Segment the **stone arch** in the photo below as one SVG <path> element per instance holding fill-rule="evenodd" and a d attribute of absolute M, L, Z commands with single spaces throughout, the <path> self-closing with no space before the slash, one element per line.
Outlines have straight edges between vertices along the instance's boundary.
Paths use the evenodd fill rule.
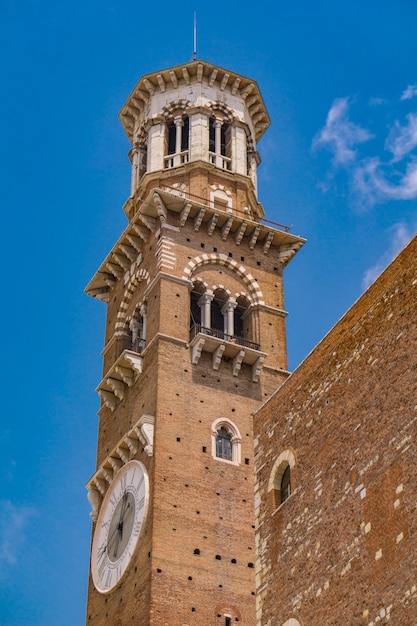
<path fill-rule="evenodd" d="M 247 271 L 245 267 L 231 258 L 223 254 L 212 253 L 210 254 L 204 254 L 191 259 L 183 271 L 183 277 L 185 280 L 192 281 L 193 274 L 201 267 L 205 265 L 215 265 L 215 264 L 226 267 L 237 275 L 245 285 L 247 288 L 249 296 L 254 304 L 264 304 L 263 294 L 255 278 Z"/>
<path fill-rule="evenodd" d="M 219 101 L 212 101 L 207 104 L 207 108 L 210 110 L 213 115 L 220 115 L 226 123 L 231 124 L 235 117 L 233 111 L 225 104 Z"/>
<path fill-rule="evenodd" d="M 191 106 L 190 102 L 183 98 L 178 100 L 171 102 L 162 108 L 162 115 L 167 119 L 171 118 L 176 114 L 182 114 L 186 112 Z"/>
<path fill-rule="evenodd" d="M 300 622 L 296 619 L 295 618 L 291 618 L 285 622 L 282 626 L 302 626 Z"/>
<path fill-rule="evenodd" d="M 133 295 L 139 283 L 145 281 L 149 286 L 150 278 L 148 271 L 142 268 L 138 268 L 129 278 L 126 285 L 123 297 L 118 310 L 115 328 L 115 335 L 120 336 L 125 332 L 128 321 L 127 318 L 127 311 Z"/>

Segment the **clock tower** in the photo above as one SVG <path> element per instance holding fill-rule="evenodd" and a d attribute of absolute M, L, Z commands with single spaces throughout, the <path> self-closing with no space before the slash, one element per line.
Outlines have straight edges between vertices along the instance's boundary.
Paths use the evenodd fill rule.
<path fill-rule="evenodd" d="M 101 399 L 96 471 L 87 484 L 94 522 L 86 624 L 124 626 L 255 625 L 256 561 L 255 557 L 253 413 L 288 376 L 282 270 L 305 241 L 284 227 L 265 220 L 263 209 L 257 198 L 257 167 L 260 161 L 256 145 L 270 121 L 257 85 L 253 80 L 197 59 L 189 63 L 141 77 L 119 115 L 131 144 L 132 177 L 130 194 L 124 206 L 128 224 L 86 288 L 88 295 L 107 303 L 102 379 L 96 388 Z"/>

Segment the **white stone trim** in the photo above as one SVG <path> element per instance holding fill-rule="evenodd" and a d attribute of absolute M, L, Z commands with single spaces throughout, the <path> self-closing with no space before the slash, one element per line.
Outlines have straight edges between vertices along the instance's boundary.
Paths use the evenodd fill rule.
<path fill-rule="evenodd" d="M 253 276 L 249 273 L 247 271 L 245 267 L 231 258 L 223 254 L 213 253 L 209 254 L 204 254 L 191 259 L 183 271 L 184 280 L 193 280 L 192 276 L 199 268 L 205 265 L 212 265 L 216 264 L 227 268 L 239 276 L 246 286 L 248 290 L 249 298 L 253 303 L 264 305 L 263 295 L 259 285 Z"/>

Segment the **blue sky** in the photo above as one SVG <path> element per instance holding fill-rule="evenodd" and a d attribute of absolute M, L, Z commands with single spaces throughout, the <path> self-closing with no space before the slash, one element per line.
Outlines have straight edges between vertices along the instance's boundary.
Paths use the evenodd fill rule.
<path fill-rule="evenodd" d="M 265 2 L 257 5 L 234 1 L 219 5 L 186 1 L 180 4 L 100 0 L 2 0 L 0 4 L 1 130 L 3 299 L 0 311 L 3 340 L 0 507 L 0 623 L 4 626 L 76 626 L 84 622 L 90 531 L 89 509 L 84 484 L 94 471 L 98 400 L 94 389 L 100 380 L 105 306 L 85 296 L 83 289 L 126 224 L 121 207 L 129 192 L 128 142 L 116 115 L 141 74 L 191 60 L 193 11 L 198 11 L 198 57 L 257 79 L 273 124 L 260 142 L 259 197 L 269 218 L 288 225 L 309 241 L 286 269 L 289 365 L 293 370 L 417 229 L 417 3 L 407 0 Z"/>

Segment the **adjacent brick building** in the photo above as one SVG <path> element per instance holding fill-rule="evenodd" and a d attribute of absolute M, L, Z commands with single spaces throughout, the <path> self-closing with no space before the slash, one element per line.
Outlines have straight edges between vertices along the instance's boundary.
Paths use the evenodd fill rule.
<path fill-rule="evenodd" d="M 413 240 L 342 318 L 306 359 L 255 415 L 256 506 L 257 580 L 257 624 L 264 626 L 331 626 L 391 624 L 398 626 L 415 626 L 417 622 L 417 477 L 417 238 Z"/>

